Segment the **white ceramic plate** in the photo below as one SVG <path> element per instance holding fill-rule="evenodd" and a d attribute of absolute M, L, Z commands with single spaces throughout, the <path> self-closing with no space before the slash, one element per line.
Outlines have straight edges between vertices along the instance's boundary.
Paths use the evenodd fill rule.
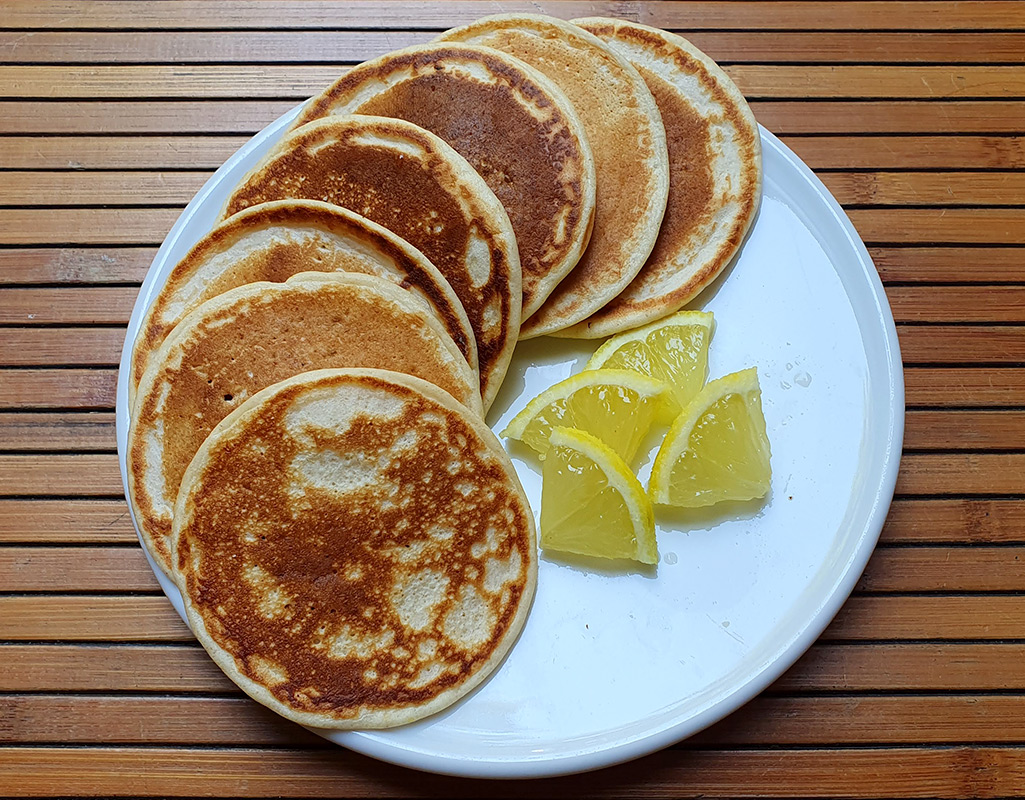
<path fill-rule="evenodd" d="M 588 770 L 624 761 L 665 747 L 724 717 L 768 686 L 814 642 L 852 590 L 878 538 L 894 490 L 903 432 L 903 379 L 894 323 L 879 278 L 853 226 L 820 181 L 789 149 L 763 129 L 764 193 L 760 213 L 739 258 L 697 303 L 715 313 L 716 329 L 710 352 L 710 377 L 757 365 L 772 452 L 772 489 L 765 502 L 694 514 L 658 515 L 659 565 L 649 571 L 598 571 L 542 557 L 537 594 L 527 625 L 504 665 L 480 688 L 446 712 L 403 728 L 376 732 L 319 732 L 338 744 L 386 761 L 435 772 L 496 778 L 545 776 Z M 281 135 L 295 111 L 263 130 L 221 167 L 191 202 L 163 242 L 143 285 L 128 328 L 127 343 L 133 341 L 145 311 L 173 266 L 212 225 L 230 190 Z M 597 345 L 545 338 L 522 343 L 489 420 L 497 431 L 537 393 L 579 369 Z M 509 447 L 535 513 L 541 509 L 538 465 L 518 447 Z M 117 399 L 117 439 L 123 476 L 127 425 L 128 347 L 121 362 Z M 153 570 L 178 613 L 184 612 L 179 592 L 157 568 Z M 646 482 L 650 456 L 640 473 Z"/>

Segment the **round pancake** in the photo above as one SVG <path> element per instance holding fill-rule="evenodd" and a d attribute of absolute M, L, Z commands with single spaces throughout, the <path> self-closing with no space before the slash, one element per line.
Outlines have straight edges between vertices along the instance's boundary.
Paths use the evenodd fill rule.
<path fill-rule="evenodd" d="M 667 134 L 671 176 L 668 204 L 657 242 L 641 272 L 621 294 L 587 320 L 556 335 L 589 338 L 609 335 L 653 321 L 674 311 L 690 301 L 722 271 L 738 251 L 756 215 L 760 203 L 762 178 L 760 138 L 757 121 L 742 94 L 729 77 L 708 57 L 683 38 L 668 32 L 621 20 L 591 18 L 574 21 L 630 60 L 643 76 L 660 109 Z"/>
<path fill-rule="evenodd" d="M 517 59 L 488 48 L 435 43 L 398 50 L 354 68 L 308 104 L 298 120 L 304 122 L 330 114 L 359 113 L 403 118 L 435 133 L 461 153 L 496 194 L 508 212 L 517 239 L 523 275 L 523 319 L 529 317 L 577 263 L 590 235 L 594 209 L 595 173 L 592 153 L 576 110 L 552 81 Z"/>
<path fill-rule="evenodd" d="M 515 234 L 503 206 L 473 168 L 440 138 L 403 120 L 362 116 L 324 118 L 292 131 L 244 178 L 225 205 L 225 217 L 257 203 L 287 198 L 312 198 L 348 208 L 392 231 L 421 251 L 447 279 L 464 307 L 475 336 L 483 402 L 488 409 L 503 380 L 520 330 L 522 278 Z"/>
<path fill-rule="evenodd" d="M 164 341 L 140 383 L 128 440 L 127 466 L 129 495 L 143 540 L 162 568 L 168 570 L 172 509 L 183 473 L 204 439 L 219 421 L 259 390 L 300 373 L 321 368 L 376 367 L 415 375 L 438 385 L 478 415 L 483 413 L 474 375 L 460 352 L 430 310 L 407 292 L 376 276 L 340 273 L 300 273 L 283 283 L 260 282 L 243 286 L 211 299 L 186 316 Z"/>
<path fill-rule="evenodd" d="M 421 252 L 388 230 L 351 211 L 318 201 L 285 200 L 253 206 L 227 219 L 199 241 L 173 269 L 147 313 L 134 346 L 130 406 L 138 382 L 160 344 L 184 316 L 210 298 L 241 285 L 262 281 L 281 282 L 302 271 L 351 272 L 376 275 L 404 287 L 431 307 L 474 371 L 477 367 L 476 342 L 466 314 L 449 283 Z"/>
<path fill-rule="evenodd" d="M 175 572 L 194 633 L 219 666 L 250 696 L 297 723 L 328 728 L 377 728 L 405 724 L 441 710 L 469 692 L 500 664 L 525 622 L 536 585 L 537 561 L 533 516 L 508 455 L 484 423 L 430 383 L 380 370 L 323 370 L 298 376 L 259 392 L 219 424 L 200 449 L 184 477 L 175 510 L 174 536 Z"/>
<path fill-rule="evenodd" d="M 496 48 L 525 61 L 559 85 L 577 109 L 593 152 L 598 183 L 594 229 L 588 246 L 576 267 L 535 314 L 522 324 L 521 339 L 554 332 L 587 318 L 621 292 L 639 272 L 655 243 L 669 190 L 669 164 L 664 128 L 656 103 L 638 71 L 625 59 L 594 36 L 567 22 L 539 15 L 502 14 L 485 18 L 442 35 L 442 39 Z"/>

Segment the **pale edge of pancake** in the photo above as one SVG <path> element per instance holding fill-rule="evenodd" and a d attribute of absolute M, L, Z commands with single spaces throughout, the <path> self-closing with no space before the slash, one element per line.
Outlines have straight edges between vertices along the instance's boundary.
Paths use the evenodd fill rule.
<path fill-rule="evenodd" d="M 196 243 L 173 269 L 147 311 L 135 340 L 132 355 L 132 372 L 129 384 L 129 408 L 133 407 L 139 381 L 166 335 L 187 314 L 199 306 L 208 279 L 222 275 L 219 262 L 231 256 L 246 257 L 266 244 L 260 241 L 247 248 L 245 239 L 276 230 L 321 231 L 334 238 L 351 241 L 354 250 L 373 250 L 373 258 L 394 263 L 391 257 L 374 246 L 373 239 L 380 239 L 397 250 L 427 276 L 453 316 L 459 333 L 467 343 L 465 354 L 472 370 L 478 369 L 475 337 L 464 309 L 448 281 L 420 251 L 390 231 L 353 211 L 316 200 L 283 200 L 252 206 L 223 221 Z M 428 305 L 445 325 L 446 317 L 415 282 L 398 283 Z M 363 259 L 371 261 L 371 254 L 363 253 Z"/>
<path fill-rule="evenodd" d="M 140 382 L 136 406 L 129 430 L 127 444 L 127 468 L 128 496 L 143 543 L 164 572 L 170 574 L 168 543 L 153 531 L 156 523 L 171 524 L 173 520 L 172 510 L 177 490 L 169 491 L 163 473 L 165 431 L 163 413 L 170 387 L 163 378 L 165 373 L 180 368 L 185 347 L 197 326 L 203 325 L 208 317 L 250 298 L 258 298 L 265 293 L 305 285 L 311 288 L 335 282 L 367 287 L 404 312 L 419 315 L 446 353 L 450 365 L 466 387 L 467 410 L 483 418 L 484 412 L 477 394 L 477 382 L 464 358 L 436 318 L 405 292 L 384 279 L 355 273 L 321 273 L 308 272 L 297 274 L 283 284 L 266 282 L 247 284 L 213 298 L 187 315 L 164 341 Z M 158 392 L 152 415 L 143 414 L 149 399 Z"/>
<path fill-rule="evenodd" d="M 384 728 L 405 724 L 442 711 L 475 689 L 500 665 L 518 638 L 526 621 L 536 591 L 537 577 L 537 538 L 533 514 L 514 467 L 504 448 L 484 422 L 452 399 L 448 394 L 432 384 L 412 376 L 382 370 L 350 369 L 346 370 L 322 370 L 307 372 L 268 387 L 255 394 L 220 422 L 205 441 L 188 467 L 175 505 L 171 552 L 177 554 L 182 531 L 192 521 L 191 494 L 202 488 L 202 478 L 214 452 L 234 440 L 249 420 L 259 417 L 265 401 L 294 386 L 314 387 L 318 384 L 332 382 L 343 376 L 356 378 L 369 377 L 390 382 L 420 394 L 461 418 L 476 431 L 492 456 L 503 466 L 509 479 L 509 487 L 521 502 L 528 530 L 528 561 L 525 565 L 526 579 L 520 601 L 508 628 L 491 657 L 461 684 L 441 693 L 425 704 L 407 709 L 362 712 L 352 720 L 337 720 L 316 713 L 298 711 L 278 700 L 266 687 L 242 674 L 232 656 L 215 642 L 206 627 L 203 616 L 196 610 L 186 589 L 184 576 L 175 568 L 170 575 L 181 591 L 190 626 L 203 647 L 225 674 L 253 699 L 286 718 L 303 725 L 333 729 Z"/>
<path fill-rule="evenodd" d="M 382 126 L 393 129 L 388 135 L 397 138 L 410 132 L 416 135 L 415 144 L 445 163 L 453 179 L 450 194 L 463 210 L 464 215 L 482 230 L 488 244 L 488 268 L 490 276 L 495 274 L 495 262 L 490 256 L 490 246 L 501 250 L 507 270 L 504 280 L 507 287 L 510 314 L 506 324 L 505 339 L 497 357 L 488 365 L 478 362 L 484 408 L 488 410 L 498 392 L 508 370 L 519 333 L 522 316 L 522 272 L 515 235 L 505 208 L 480 176 L 464 158 L 441 138 L 405 120 L 344 113 L 339 112 L 301 125 L 297 122 L 286 134 L 239 182 L 238 186 L 226 200 L 218 218 L 223 219 L 239 190 L 261 174 L 277 158 L 291 151 L 302 138 L 317 130 L 341 124 L 359 131 L 378 133 Z M 391 146 L 404 156 L 411 155 L 401 142 L 392 142 Z M 384 147 L 390 144 L 385 134 L 379 134 L 373 145 Z M 473 276 L 476 271 L 468 266 L 467 275 L 470 285 L 475 285 Z M 449 181 L 439 181 L 444 187 Z"/>
<path fill-rule="evenodd" d="M 443 37 L 473 42 L 480 41 L 482 49 L 487 48 L 488 37 L 505 29 L 536 30 L 588 58 L 599 60 L 595 70 L 600 69 L 619 86 L 618 96 L 629 95 L 636 103 L 636 122 L 644 130 L 643 137 L 651 140 L 645 160 L 647 169 L 646 205 L 637 216 L 629 239 L 617 248 L 621 255 L 614 260 L 621 271 L 615 280 L 595 285 L 594 275 L 587 276 L 579 269 L 586 264 L 588 253 L 584 252 L 581 264 L 563 280 L 538 311 L 522 324 L 520 338 L 526 339 L 544 335 L 569 326 L 586 318 L 622 291 L 640 270 L 654 245 L 665 209 L 669 186 L 668 150 L 660 112 L 640 73 L 621 55 L 591 33 L 573 24 L 547 16 L 534 14 L 498 14 L 445 33 Z M 601 219 L 596 219 L 595 226 L 601 226 Z"/>
<path fill-rule="evenodd" d="M 713 192 L 720 199 L 719 218 L 699 231 L 699 248 L 683 247 L 677 256 L 680 272 L 672 282 L 661 281 L 662 286 L 648 286 L 643 270 L 626 290 L 587 320 L 553 335 L 570 338 L 597 338 L 607 336 L 657 320 L 677 310 L 693 299 L 719 275 L 736 256 L 757 215 L 761 199 L 763 174 L 758 123 L 744 96 L 725 72 L 710 58 L 682 37 L 659 29 L 617 19 L 596 17 L 573 20 L 575 24 L 612 31 L 609 44 L 677 88 L 683 101 L 717 118 L 716 127 L 723 139 L 713 152 Z M 682 71 L 670 58 L 661 57 L 636 41 L 627 42 L 617 36 L 620 30 L 629 32 L 631 28 L 655 37 L 678 49 L 695 74 Z"/>
<path fill-rule="evenodd" d="M 494 48 L 439 40 L 431 43 L 408 47 L 360 64 L 321 93 L 309 100 L 294 125 L 314 119 L 325 113 L 333 115 L 359 112 L 358 108 L 370 98 L 412 77 L 413 73 L 408 69 L 388 71 L 388 65 L 397 59 L 417 54 L 448 54 L 450 61 L 452 52 L 464 54 L 468 63 L 480 63 L 480 54 L 504 64 L 507 74 L 518 72 L 541 89 L 558 112 L 580 151 L 581 214 L 575 230 L 571 231 L 563 254 L 535 284 L 523 307 L 522 320 L 531 317 L 575 266 L 583 254 L 590 237 L 593 223 L 597 180 L 593 156 L 583 125 L 573 105 L 555 82 L 525 62 Z M 353 81 L 364 73 L 373 80 L 368 87 L 340 96 L 344 83 Z M 524 108 L 532 108 L 520 90 L 518 95 Z M 315 109 L 328 103 L 332 104 L 326 113 Z M 476 79 L 481 77 L 472 69 L 467 69 Z M 536 109 L 531 115 L 537 117 Z"/>

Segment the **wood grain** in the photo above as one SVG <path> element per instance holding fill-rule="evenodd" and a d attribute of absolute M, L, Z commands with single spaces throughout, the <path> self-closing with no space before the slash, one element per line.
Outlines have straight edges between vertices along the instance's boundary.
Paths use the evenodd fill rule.
<path fill-rule="evenodd" d="M 117 641 L 128 642 L 159 641 L 190 642 L 195 638 L 164 596 L 35 596 L 0 597 L 0 641 Z"/>
<path fill-rule="evenodd" d="M 116 327 L 20 328 L 4 328 L 0 337 L 0 366 L 85 366 L 116 367 L 119 361 L 126 334 L 125 326 Z"/>
<path fill-rule="evenodd" d="M 992 453 L 958 454 L 911 454 L 902 456 L 896 490 L 897 494 L 984 494 L 1025 494 L 1025 454 L 1015 453 L 1000 454 Z"/>
<path fill-rule="evenodd" d="M 45 497 L 50 496 L 116 496 L 123 494 L 123 486 L 115 454 L 82 454 L 76 455 L 54 454 L 40 455 L 28 454 L 24 455 L 0 455 L 0 495 Z"/>
<path fill-rule="evenodd" d="M 960 411 L 953 413 L 948 411 L 917 410 L 907 412 L 905 419 L 904 450 L 915 449 L 1013 450 L 1025 450 L 1025 414 L 1013 411 Z"/>
<path fill-rule="evenodd" d="M 20 413 L 0 412 L 0 451 L 113 451 L 116 447 L 114 414 L 97 412 L 53 413 Z"/>
<path fill-rule="evenodd" d="M 0 583 L 6 591 L 23 592 L 50 591 L 160 591 L 159 585 L 148 565 L 140 547 L 82 547 L 68 548 L 9 546 L 0 549 Z"/>
<path fill-rule="evenodd" d="M 997 406 L 1025 406 L 1025 369 L 1015 367 L 999 368 L 976 367 L 966 368 L 923 368 L 906 366 L 904 371 L 906 404 L 910 406 L 930 406 L 939 407 L 962 406 L 988 407 Z"/>
<path fill-rule="evenodd" d="M 0 249 L 0 284 L 61 283 L 71 284 L 94 283 L 141 283 L 156 253 L 157 247 L 121 248 L 74 248 L 55 246 L 55 247 Z"/>
<path fill-rule="evenodd" d="M 0 408 L 24 409 L 73 408 L 81 410 L 92 409 L 112 409 L 115 401 L 117 373 L 112 369 L 10 369 L 0 371 Z"/>
<path fill-rule="evenodd" d="M 35 500 L 0 499 L 0 544 L 58 543 L 63 544 L 130 544 L 138 542 L 130 517 L 126 501 L 121 498 L 112 500 L 87 499 Z"/>
<path fill-rule="evenodd" d="M 1025 282 L 1025 248 L 1012 246 L 990 247 L 985 246 L 969 247 L 955 246 L 933 247 L 888 247 L 876 246 L 869 249 L 880 277 L 885 281 L 920 282 L 940 281 L 953 282 L 976 282 L 991 283 L 1001 281 Z"/>
<path fill-rule="evenodd" d="M 895 501 L 891 506 L 880 540 L 891 543 L 930 542 L 993 543 L 1001 542 L 1025 543 L 1025 500 L 996 500 L 972 498 L 953 499 L 905 499 Z"/>

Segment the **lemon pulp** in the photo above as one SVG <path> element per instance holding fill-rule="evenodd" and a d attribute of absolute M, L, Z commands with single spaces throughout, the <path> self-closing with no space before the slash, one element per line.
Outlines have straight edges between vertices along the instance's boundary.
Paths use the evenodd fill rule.
<path fill-rule="evenodd" d="M 656 564 L 658 559 L 652 507 L 640 483 L 620 457 L 595 437 L 580 430 L 555 427 L 550 436 L 551 445 L 543 467 L 542 501 L 540 523 L 542 548 L 608 559 L 630 559 L 649 564 Z"/>
<path fill-rule="evenodd" d="M 660 413 L 668 395 L 665 385 L 649 377 L 625 370 L 603 369 L 578 373 L 555 385 L 533 399 L 509 424 L 501 435 L 522 441 L 545 458 L 550 446 L 549 438 L 554 427 L 561 426 L 585 431 L 600 439 L 625 461 L 631 461 L 653 422 Z"/>
<path fill-rule="evenodd" d="M 654 502 L 686 507 L 706 506 L 725 500 L 748 500 L 765 496 L 771 483 L 770 451 L 755 368 L 750 368 L 710 382 L 683 411 L 668 433 L 656 457 L 648 490 Z"/>
<path fill-rule="evenodd" d="M 587 362 L 586 369 L 600 369 L 611 368 L 631 370 L 657 379 L 670 386 L 672 401 L 665 408 L 672 417 L 682 410 L 704 385 L 708 370 L 708 349 L 714 321 L 710 312 L 682 311 L 650 324 L 613 337 L 603 344 Z"/>

